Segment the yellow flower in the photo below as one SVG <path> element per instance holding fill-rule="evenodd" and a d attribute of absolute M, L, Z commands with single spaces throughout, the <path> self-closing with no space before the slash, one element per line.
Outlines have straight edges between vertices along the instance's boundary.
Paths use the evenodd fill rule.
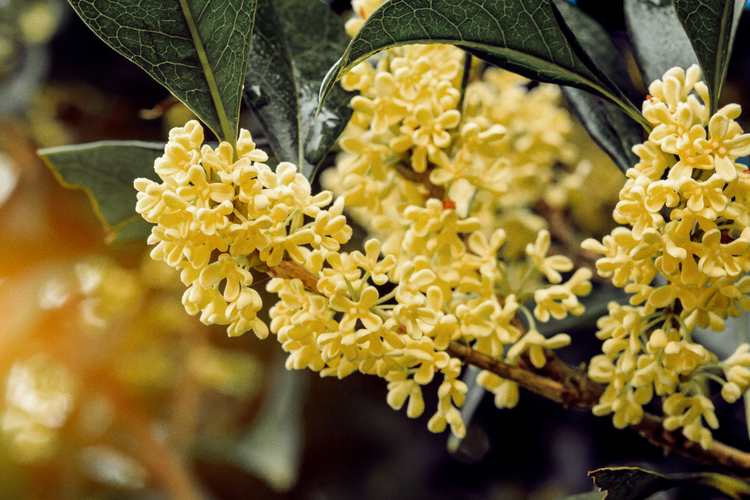
<path fill-rule="evenodd" d="M 664 405 L 665 412 L 668 416 L 664 421 L 664 429 L 673 430 L 683 426 L 683 434 L 689 439 L 699 442 L 704 449 L 708 449 L 712 442 L 711 432 L 702 426 L 701 416 L 711 428 L 716 429 L 720 426 L 714 411 L 714 405 L 709 399 L 702 395 L 698 395 L 689 397 L 681 393 L 674 393 L 665 400 Z"/>
<path fill-rule="evenodd" d="M 546 363 L 546 356 L 544 352 L 544 348 L 555 349 L 568 345 L 570 342 L 570 336 L 566 334 L 558 334 L 548 339 L 535 330 L 529 330 L 524 336 L 511 347 L 507 354 L 508 361 L 511 363 L 516 363 L 523 352 L 528 351 L 531 362 L 537 368 L 543 368 Z"/>
<path fill-rule="evenodd" d="M 407 415 L 411 418 L 415 418 L 421 415 L 424 410 L 424 402 L 422 394 L 421 386 L 412 379 L 407 378 L 406 372 L 393 372 L 386 377 L 389 382 L 387 387 L 388 389 L 387 402 L 394 410 L 400 410 L 408 397 L 409 403 L 407 407 Z"/>
<path fill-rule="evenodd" d="M 738 170 L 743 171 L 747 169 L 743 166 L 735 164 L 734 159 L 750 154 L 750 134 L 742 134 L 742 130 L 737 123 L 732 120 L 721 110 L 711 117 L 708 125 L 709 137 L 698 140 L 697 145 L 703 153 L 713 153 L 714 163 L 714 168 L 719 176 L 726 182 L 731 182 L 737 179 Z M 728 111 L 732 114 L 732 118 L 739 116 L 739 105 L 734 105 Z"/>
<path fill-rule="evenodd" d="M 573 268 L 573 262 L 568 258 L 560 255 L 548 257 L 546 256 L 551 244 L 551 236 L 548 230 L 543 230 L 538 233 L 537 238 L 534 244 L 528 244 L 526 248 L 526 253 L 530 258 L 531 264 L 544 274 L 551 283 L 561 283 L 562 277 L 558 271 L 568 272 Z"/>
<path fill-rule="evenodd" d="M 331 308 L 344 314 L 339 323 L 342 331 L 347 332 L 353 331 L 357 320 L 361 321 L 365 328 L 371 331 L 377 331 L 382 326 L 383 322 L 380 316 L 373 312 L 372 308 L 376 307 L 379 296 L 377 289 L 371 286 L 364 289 L 356 301 L 342 295 L 336 295 L 331 298 L 330 303 Z"/>

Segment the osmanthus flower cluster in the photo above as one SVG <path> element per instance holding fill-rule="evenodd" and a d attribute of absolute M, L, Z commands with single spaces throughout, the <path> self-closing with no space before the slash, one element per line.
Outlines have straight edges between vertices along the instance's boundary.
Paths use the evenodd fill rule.
<path fill-rule="evenodd" d="M 601 242 L 589 239 L 582 246 L 604 255 L 596 262 L 598 273 L 632 294 L 629 307 L 611 302 L 608 314 L 597 323 L 604 354 L 593 358 L 588 373 L 595 380 L 609 385 L 593 413 L 600 415 L 613 413 L 617 428 L 641 422 L 644 406 L 656 395 L 664 396 L 665 427 L 670 431 L 682 427 L 685 436 L 707 448 L 712 440 L 709 428 L 718 428 L 713 405 L 706 392 L 706 379 L 721 381 L 723 399 L 734 403 L 750 386 L 750 347 L 744 345 L 729 359 L 718 363 L 716 356 L 692 340 L 691 335 L 696 326 L 721 331 L 728 316 L 738 317 L 741 311 L 750 309 L 750 221 L 750 171 L 735 159 L 750 154 L 750 138 L 734 120 L 740 115 L 740 106 L 731 103 L 709 117 L 707 86 L 700 80 L 700 71 L 696 65 L 686 70 L 674 68 L 649 87 L 650 95 L 643 105 L 643 114 L 654 127 L 646 142 L 633 148 L 640 160 L 629 172 L 613 217 L 626 227 L 618 227 Z"/>
<path fill-rule="evenodd" d="M 558 86 L 540 84 L 529 91 L 525 78 L 499 69 L 475 70 L 467 88 L 461 89 L 467 54 L 454 46 L 434 44 L 402 46 L 381 52 L 356 66 L 342 78 L 344 89 L 360 92 L 352 99 L 353 115 L 339 142 L 342 151 L 335 169 L 324 172 L 323 185 L 344 197 L 348 212 L 373 235 L 381 239 L 387 252 L 396 254 L 407 226 L 406 206 L 425 206 L 425 195 L 456 201 L 458 213 L 478 218 L 486 237 L 500 226 L 514 235 L 503 250 L 503 257 L 523 260 L 524 246 L 534 241 L 539 230 L 546 228 L 546 220 L 533 209 L 539 203 L 558 208 L 566 205 L 570 189 L 582 183 L 590 168 L 590 163 L 580 161 L 570 138 L 573 122 L 568 113 L 558 105 L 561 95 Z M 362 16 L 369 14 L 380 1 L 353 2 L 353 9 Z M 361 19 L 352 19 L 350 25 L 357 28 Z"/>
<path fill-rule="evenodd" d="M 286 254 L 300 264 L 307 259 L 298 247 L 308 244 L 314 247 L 335 250 L 351 236 L 351 230 L 342 214 L 343 200 L 337 201 L 327 211 L 322 208 L 331 204 L 332 196 L 328 191 L 312 196 L 309 182 L 289 163 L 280 163 L 274 172 L 263 162 L 269 157 L 256 148 L 248 131 L 242 130 L 235 151 L 229 143 L 223 142 L 215 149 L 203 144 L 203 129 L 197 121 L 189 121 L 184 127 L 171 130 L 164 155 L 155 161 L 155 170 L 163 182 L 158 183 L 142 178 L 135 180 L 138 200 L 136 209 L 147 221 L 156 224 L 147 242 L 156 245 L 150 255 L 156 260 L 162 260 L 181 270 L 181 279 L 188 288 L 183 296 L 183 303 L 190 314 L 201 313 L 201 321 L 206 324 L 227 324 L 229 335 L 238 335 L 252 329 L 260 339 L 268 336 L 268 328 L 256 315 L 263 305 L 260 296 L 253 287 L 252 268 L 277 266 Z"/>
<path fill-rule="evenodd" d="M 422 387 L 442 373 L 438 408 L 427 427 L 438 432 L 449 426 L 460 437 L 466 432 L 458 408 L 463 405 L 467 386 L 460 378 L 463 363 L 446 352 L 450 342 L 459 341 L 493 357 L 515 364 L 525 352 L 536 367 L 546 364 L 544 349 L 561 347 L 571 340 L 563 333 L 547 339 L 536 330 L 536 322 L 584 312 L 577 297 L 590 291 L 590 270 L 579 270 L 564 284 L 560 273 L 572 270 L 572 261 L 562 256 L 547 256 L 551 242 L 549 233 L 541 230 L 535 242 L 528 245 L 527 278 L 516 283 L 506 279 L 507 269 L 497 256 L 507 236 L 499 227 L 487 238 L 477 217 L 460 217 L 452 200 L 429 197 L 416 185 L 412 188 L 420 194 L 418 205 L 402 202 L 400 246 L 390 251 L 377 239 L 367 240 L 362 251 L 342 252 L 339 247 L 353 234 L 343 215 L 343 197 L 331 204 L 332 193 L 325 191 L 313 196 L 308 181 L 289 163 L 280 163 L 274 172 L 263 162 L 267 155 L 256 149 L 248 132 L 241 131 L 236 154 L 227 142 L 215 149 L 202 144 L 202 129 L 196 121 L 172 130 L 164 155 L 154 165 L 162 183 L 137 179 L 138 212 L 155 225 L 149 242 L 156 245 L 150 255 L 181 270 L 182 281 L 189 287 L 182 298 L 187 311 L 207 323 L 227 324 L 230 336 L 252 329 L 260 337 L 267 336 L 269 329 L 256 315 L 263 305 L 253 286 L 252 270 L 268 271 L 275 276 L 266 286 L 280 298 L 270 310 L 270 329 L 288 354 L 287 368 L 309 368 L 326 376 L 344 377 L 356 371 L 380 376 L 388 381 L 388 404 L 398 409 L 408 401 L 407 414 L 413 418 L 423 413 Z M 518 398 L 516 385 L 486 372 L 480 380 L 495 393 L 500 406 L 514 406 Z M 284 259 L 292 259 L 291 272 L 274 272 Z M 534 276 L 545 276 L 553 285 L 543 289 Z M 532 298 L 537 302 L 533 312 L 524 305 Z M 517 314 L 526 317 L 526 327 L 519 326 Z"/>

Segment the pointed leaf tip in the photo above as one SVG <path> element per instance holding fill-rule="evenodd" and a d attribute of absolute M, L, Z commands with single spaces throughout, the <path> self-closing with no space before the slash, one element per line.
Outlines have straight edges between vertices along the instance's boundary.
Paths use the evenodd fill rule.
<path fill-rule="evenodd" d="M 185 104 L 221 139 L 234 143 L 238 125 L 242 86 L 250 48 L 250 39 L 253 29 L 256 0 L 165 0 L 157 2 L 113 2 L 106 0 L 68 0 L 73 8 L 92 31 L 113 49 L 143 69 Z"/>

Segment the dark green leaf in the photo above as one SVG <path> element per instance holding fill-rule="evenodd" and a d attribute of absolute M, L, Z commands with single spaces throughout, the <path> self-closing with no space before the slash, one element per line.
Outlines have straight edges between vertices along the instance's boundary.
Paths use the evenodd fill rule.
<path fill-rule="evenodd" d="M 220 138 L 234 144 L 236 139 L 243 81 L 249 54 L 256 0 L 69 0 L 74 9 L 94 33 L 116 51 L 142 68 L 185 104 Z"/>
<path fill-rule="evenodd" d="M 607 87 L 577 56 L 560 28 L 548 0 L 444 0 L 440 2 L 429 0 L 390 0 L 377 9 L 364 23 L 342 57 L 329 72 L 321 89 L 321 102 L 339 78 L 355 65 L 377 51 L 411 43 L 448 43 L 456 45 L 492 63 L 536 80 L 576 87 L 612 100 L 637 120 L 642 120 L 637 110 L 617 96 L 617 90 Z"/>
<path fill-rule="evenodd" d="M 563 87 L 562 92 L 578 119 L 586 129 L 591 137 L 610 157 L 620 170 L 624 173 L 638 162 L 638 158 L 632 151 L 633 145 L 643 142 L 642 133 L 643 129 L 614 105 L 596 96 L 575 88 Z"/>
<path fill-rule="evenodd" d="M 349 101 L 353 95 L 336 86 L 317 117 L 318 96 L 317 92 L 327 71 L 334 63 L 349 41 L 341 19 L 324 4 L 316 0 L 259 0 L 245 87 L 245 98 L 255 112 L 262 124 L 275 155 L 282 161 L 289 161 L 298 165 L 302 173 L 309 179 L 326 153 L 335 142 L 351 116 Z"/>
<path fill-rule="evenodd" d="M 714 473 L 703 473 L 679 474 L 666 476 L 634 467 L 621 467 L 619 468 L 603 468 L 588 473 L 600 489 L 609 491 L 605 500 L 640 500 L 645 499 L 657 492 L 677 486 L 687 484 L 700 484 L 714 488 L 735 500 L 750 499 L 750 485 L 736 478 Z"/>
<path fill-rule="evenodd" d="M 614 105 L 592 94 L 570 87 L 563 87 L 563 93 L 579 119 L 591 136 L 624 173 L 639 160 L 632 150 L 633 146 L 643 141 L 643 128 Z M 571 45 L 586 53 L 579 55 L 583 61 L 590 61 L 594 66 L 591 71 L 605 73 L 601 78 L 607 78 L 621 89 L 626 98 L 632 101 L 638 99 L 637 92 L 630 77 L 626 62 L 619 49 L 602 26 L 575 6 L 564 0 L 555 0 L 555 4 L 563 19 L 564 24 L 571 32 L 569 36 L 576 36 Z"/>
<path fill-rule="evenodd" d="M 680 67 L 685 69 L 698 62 L 689 40 L 676 16 L 671 0 L 624 0 L 625 17 L 630 40 L 637 63 L 647 86 L 655 80 L 661 79 L 665 72 L 674 67 Z"/>
<path fill-rule="evenodd" d="M 704 80 L 708 87 L 709 92 L 711 115 L 718 109 L 718 102 L 725 77 L 731 52 L 730 42 L 734 24 L 735 0 L 673 0 L 676 14 L 691 42 L 700 63 L 703 74 Z"/>
<path fill-rule="evenodd" d="M 111 239 L 124 240 L 146 239 L 150 233 L 151 225 L 147 223 L 135 212 L 136 198 L 136 191 L 133 185 L 134 178 L 143 177 L 160 181 L 154 170 L 154 160 L 164 153 L 164 144 L 132 141 L 107 141 L 78 145 L 43 149 L 38 152 L 50 167 L 63 185 L 67 187 L 84 189 L 90 198 L 96 212 L 111 234 Z"/>
<path fill-rule="evenodd" d="M 577 44 L 585 53 L 579 56 L 583 62 L 589 62 L 593 64 L 592 71 L 604 73 L 603 78 L 607 78 L 623 92 L 627 98 L 634 102 L 641 99 L 631 79 L 626 60 L 617 46 L 604 28 L 596 21 L 577 7 L 566 0 L 553 0 L 553 3 L 560 13 L 564 21 L 563 28 L 567 27 L 575 37 L 571 42 L 575 49 Z"/>

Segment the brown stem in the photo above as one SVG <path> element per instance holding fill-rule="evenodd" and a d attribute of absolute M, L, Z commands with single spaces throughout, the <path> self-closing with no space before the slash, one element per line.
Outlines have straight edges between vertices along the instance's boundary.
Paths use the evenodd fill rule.
<path fill-rule="evenodd" d="M 474 350 L 465 345 L 454 342 L 445 350 L 448 354 L 476 367 L 492 372 L 504 378 L 515 382 L 522 387 L 568 407 L 572 406 L 590 408 L 597 403 L 603 391 L 602 386 L 594 382 L 583 373 L 568 366 L 560 361 L 553 354 L 548 354 L 548 358 L 544 368 L 535 370 L 529 363 L 529 368 L 511 365 Z"/>
<path fill-rule="evenodd" d="M 410 166 L 398 162 L 395 166 L 396 171 L 407 180 L 422 185 L 427 189 L 430 198 L 435 198 L 440 200 L 444 199 L 446 194 L 444 186 L 438 186 L 433 184 L 429 179 L 432 168 L 428 168 L 426 171 L 419 173 L 415 172 Z"/>
<path fill-rule="evenodd" d="M 671 450 L 700 462 L 717 467 L 742 477 L 750 477 L 750 454 L 714 440 L 711 446 L 707 449 L 702 448 L 700 444 L 689 440 L 680 433 L 665 430 L 661 418 L 651 414 L 645 413 L 643 419 L 639 424 L 631 426 L 643 437 L 653 444 L 667 450 Z"/>
<path fill-rule="evenodd" d="M 268 275 L 275 278 L 292 279 L 300 279 L 306 289 L 321 296 L 321 292 L 317 288 L 318 277 L 303 267 L 290 260 L 283 260 L 278 266 L 270 268 L 266 271 Z"/>
<path fill-rule="evenodd" d="M 453 342 L 445 350 L 449 355 L 466 363 L 491 372 L 537 394 L 568 407 L 594 408 L 604 391 L 604 387 L 590 379 L 584 371 L 569 366 L 561 361 L 552 352 L 547 352 L 547 360 L 545 366 L 540 369 L 535 368 L 526 357 L 522 357 L 518 366 L 511 365 L 475 350 L 464 344 Z M 630 426 L 651 443 L 666 450 L 671 450 L 700 462 L 706 463 L 743 477 L 750 477 L 750 454 L 716 441 L 707 450 L 702 448 L 700 444 L 687 439 L 680 432 L 668 431 L 663 427 L 661 418 L 645 413 L 641 423 Z M 268 275 L 289 279 L 301 279 L 308 290 L 321 294 L 317 287 L 317 276 L 292 261 L 283 261 L 279 266 L 268 269 Z M 517 317 L 515 325 L 523 332 L 525 328 Z"/>
<path fill-rule="evenodd" d="M 565 364 L 552 354 L 548 353 L 547 364 L 541 369 L 513 366 L 476 351 L 467 346 L 453 342 L 446 350 L 450 356 L 459 358 L 464 362 L 489 371 L 514 382 L 522 387 L 565 406 L 592 408 L 598 401 L 603 391 L 603 387 L 589 378 L 585 373 Z M 689 440 L 680 432 L 664 430 L 661 417 L 645 413 L 640 423 L 630 426 L 651 443 L 667 451 L 671 450 L 700 462 L 708 464 L 743 477 L 750 477 L 750 454 L 716 441 L 707 449 L 702 448 L 700 444 Z"/>

